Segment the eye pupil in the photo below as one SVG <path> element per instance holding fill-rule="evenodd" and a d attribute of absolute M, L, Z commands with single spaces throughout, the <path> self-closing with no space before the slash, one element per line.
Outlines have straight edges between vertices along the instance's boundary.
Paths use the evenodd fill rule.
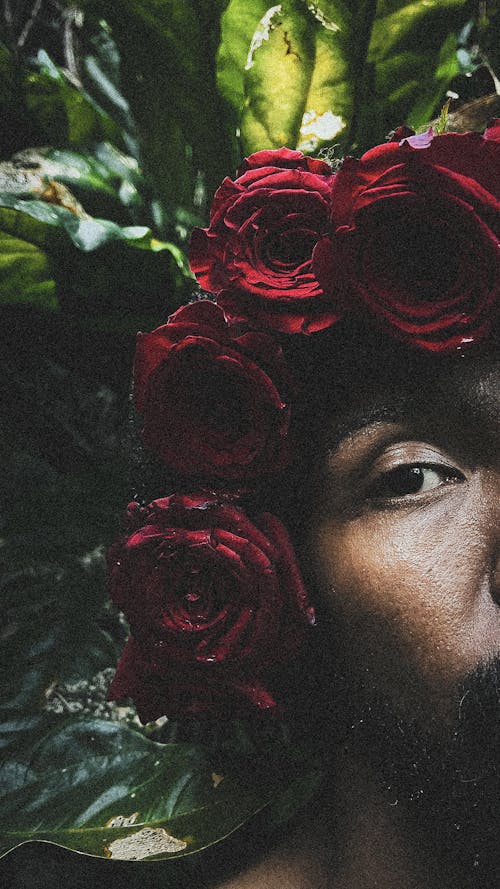
<path fill-rule="evenodd" d="M 389 494 L 393 496 L 399 496 L 416 493 L 421 489 L 424 481 L 424 473 L 422 467 L 416 466 L 401 466 L 386 474 L 385 479 L 385 486 Z"/>

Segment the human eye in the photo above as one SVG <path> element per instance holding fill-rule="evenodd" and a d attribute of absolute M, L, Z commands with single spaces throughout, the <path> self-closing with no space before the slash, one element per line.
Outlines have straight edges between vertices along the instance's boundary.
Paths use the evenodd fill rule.
<path fill-rule="evenodd" d="M 381 501 L 385 500 L 392 501 L 406 499 L 414 499 L 450 484 L 465 480 L 464 474 L 456 468 L 448 465 L 434 463 L 404 463 L 385 470 L 380 470 L 375 478 L 370 482 L 367 493 L 371 499 Z"/>

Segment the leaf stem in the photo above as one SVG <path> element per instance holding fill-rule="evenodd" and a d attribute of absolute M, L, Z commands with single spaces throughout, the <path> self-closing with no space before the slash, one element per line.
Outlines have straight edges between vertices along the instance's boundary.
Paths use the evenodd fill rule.
<path fill-rule="evenodd" d="M 43 0 L 35 0 L 32 10 L 21 32 L 17 41 L 17 46 L 20 50 L 24 45 L 35 22 L 39 14 Z"/>

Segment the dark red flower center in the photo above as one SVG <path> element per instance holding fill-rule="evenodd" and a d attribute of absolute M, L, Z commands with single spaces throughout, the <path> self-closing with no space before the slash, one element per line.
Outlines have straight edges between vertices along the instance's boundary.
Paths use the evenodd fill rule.
<path fill-rule="evenodd" d="M 188 554 L 185 558 L 180 557 L 176 570 L 168 573 L 164 581 L 164 594 L 163 617 L 165 623 L 182 631 L 188 629 L 194 630 L 205 629 L 221 618 L 227 609 L 228 599 L 231 595 L 228 589 L 228 578 L 223 578 L 213 565 L 200 563 L 193 565 Z"/>
<path fill-rule="evenodd" d="M 265 247 L 266 259 L 275 266 L 292 267 L 302 264 L 310 260 L 313 248 L 317 240 L 317 237 L 311 236 L 311 232 L 300 230 L 292 230 L 290 231 L 270 232 L 265 240 Z"/>
<path fill-rule="evenodd" d="M 369 213 L 368 226 L 376 234 L 371 241 L 369 250 L 364 249 L 360 260 L 364 265 L 367 278 L 375 289 L 391 291 L 396 288 L 400 296 L 405 294 L 413 302 L 425 301 L 444 295 L 454 287 L 463 269 L 463 244 L 455 213 L 444 218 L 432 216 L 432 208 L 424 204 L 402 208 L 378 207 Z"/>
<path fill-rule="evenodd" d="M 185 351 L 178 381 L 172 386 L 169 394 L 170 398 L 178 391 L 179 397 L 176 406 L 176 415 L 181 424 L 191 426 L 195 417 L 198 428 L 202 428 L 208 437 L 219 436 L 229 442 L 235 442 L 246 436 L 251 431 L 252 421 L 252 413 L 249 409 L 249 394 L 243 380 L 225 368 L 222 363 L 211 360 L 202 349 L 193 348 Z"/>

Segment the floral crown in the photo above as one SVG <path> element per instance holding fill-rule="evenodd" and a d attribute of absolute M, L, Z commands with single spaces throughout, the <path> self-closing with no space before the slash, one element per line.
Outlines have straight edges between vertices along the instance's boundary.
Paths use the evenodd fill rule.
<path fill-rule="evenodd" d="M 276 515 L 244 511 L 250 493 L 293 463 L 294 446 L 290 430 L 296 381 L 285 356 L 287 343 L 294 337 L 311 336 L 353 317 L 377 325 L 383 334 L 430 353 L 458 353 L 493 336 L 500 310 L 500 121 L 492 121 L 485 134 L 416 134 L 405 127 L 358 159 L 347 157 L 336 173 L 327 162 L 287 149 L 256 152 L 244 161 L 234 180 L 225 179 L 215 195 L 208 228 L 192 232 L 191 267 L 201 286 L 215 295 L 182 307 L 152 333 L 138 334 L 134 373 L 134 402 L 142 421 L 143 442 L 179 479 L 179 491 L 145 506 L 129 504 L 127 533 L 114 544 L 109 553 L 111 596 L 129 620 L 131 631 L 110 690 L 110 698 L 133 697 L 143 723 L 160 717 L 205 712 L 227 717 L 255 711 L 281 712 L 287 704 L 276 677 L 303 645 L 315 620 L 287 531 Z"/>

